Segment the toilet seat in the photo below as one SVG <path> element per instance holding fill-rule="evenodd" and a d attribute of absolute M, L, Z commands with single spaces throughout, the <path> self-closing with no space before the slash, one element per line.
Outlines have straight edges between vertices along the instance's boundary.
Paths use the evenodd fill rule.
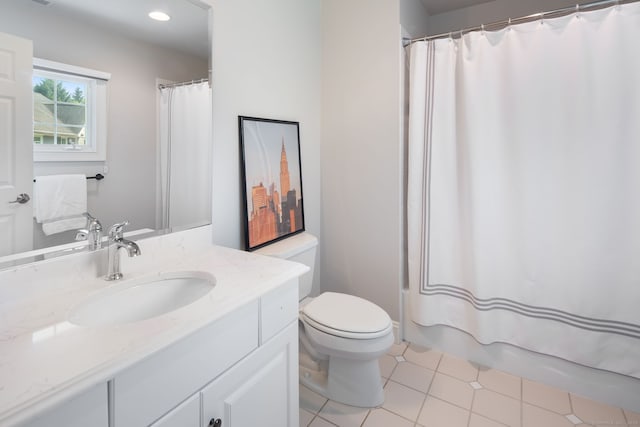
<path fill-rule="evenodd" d="M 379 338 L 388 334 L 392 329 L 391 319 L 385 311 L 374 303 L 358 297 L 341 293 L 325 292 L 301 308 L 300 312 L 302 320 L 310 326 L 321 331 L 338 337 L 363 340 Z"/>

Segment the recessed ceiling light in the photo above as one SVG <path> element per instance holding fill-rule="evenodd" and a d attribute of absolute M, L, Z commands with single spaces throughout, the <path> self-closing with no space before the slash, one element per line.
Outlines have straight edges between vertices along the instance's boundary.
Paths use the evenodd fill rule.
<path fill-rule="evenodd" d="M 149 18 L 159 21 L 166 21 L 170 20 L 170 16 L 164 12 L 160 11 L 153 11 L 148 14 Z"/>

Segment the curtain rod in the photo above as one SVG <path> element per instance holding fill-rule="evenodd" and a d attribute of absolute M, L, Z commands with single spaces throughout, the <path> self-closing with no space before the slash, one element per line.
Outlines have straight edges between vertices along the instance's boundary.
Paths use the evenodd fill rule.
<path fill-rule="evenodd" d="M 575 6 L 562 8 L 544 12 L 537 13 L 521 17 L 509 19 L 455 31 L 411 39 L 407 38 L 402 38 L 404 48 L 415 42 L 422 41 L 427 41 L 446 38 L 457 38 L 461 37 L 465 34 L 475 31 L 494 31 L 499 30 L 514 24 L 529 22 L 551 17 L 555 18 L 568 15 L 577 12 L 601 9 L 611 6 L 636 2 L 640 0 L 599 0 L 586 3 L 576 4 Z"/>
<path fill-rule="evenodd" d="M 183 82 L 166 84 L 160 84 L 158 85 L 158 89 L 162 89 L 175 87 L 182 86 L 197 84 L 206 82 L 210 82 L 208 78 L 204 78 L 200 79 Z"/>

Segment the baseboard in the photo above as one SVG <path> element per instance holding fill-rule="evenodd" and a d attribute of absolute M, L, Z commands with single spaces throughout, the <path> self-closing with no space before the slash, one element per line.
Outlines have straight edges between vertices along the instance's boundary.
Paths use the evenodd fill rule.
<path fill-rule="evenodd" d="M 400 327 L 400 323 L 397 321 L 392 321 L 393 326 L 394 340 L 395 344 L 399 344 L 403 341 L 401 337 Z"/>

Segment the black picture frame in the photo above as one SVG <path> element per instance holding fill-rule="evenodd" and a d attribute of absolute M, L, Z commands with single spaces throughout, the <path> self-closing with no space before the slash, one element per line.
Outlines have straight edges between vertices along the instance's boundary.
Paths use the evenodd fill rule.
<path fill-rule="evenodd" d="M 244 212 L 245 250 L 252 251 L 288 237 L 305 231 L 299 129 L 299 122 L 240 116 L 238 117 L 241 160 Z"/>

